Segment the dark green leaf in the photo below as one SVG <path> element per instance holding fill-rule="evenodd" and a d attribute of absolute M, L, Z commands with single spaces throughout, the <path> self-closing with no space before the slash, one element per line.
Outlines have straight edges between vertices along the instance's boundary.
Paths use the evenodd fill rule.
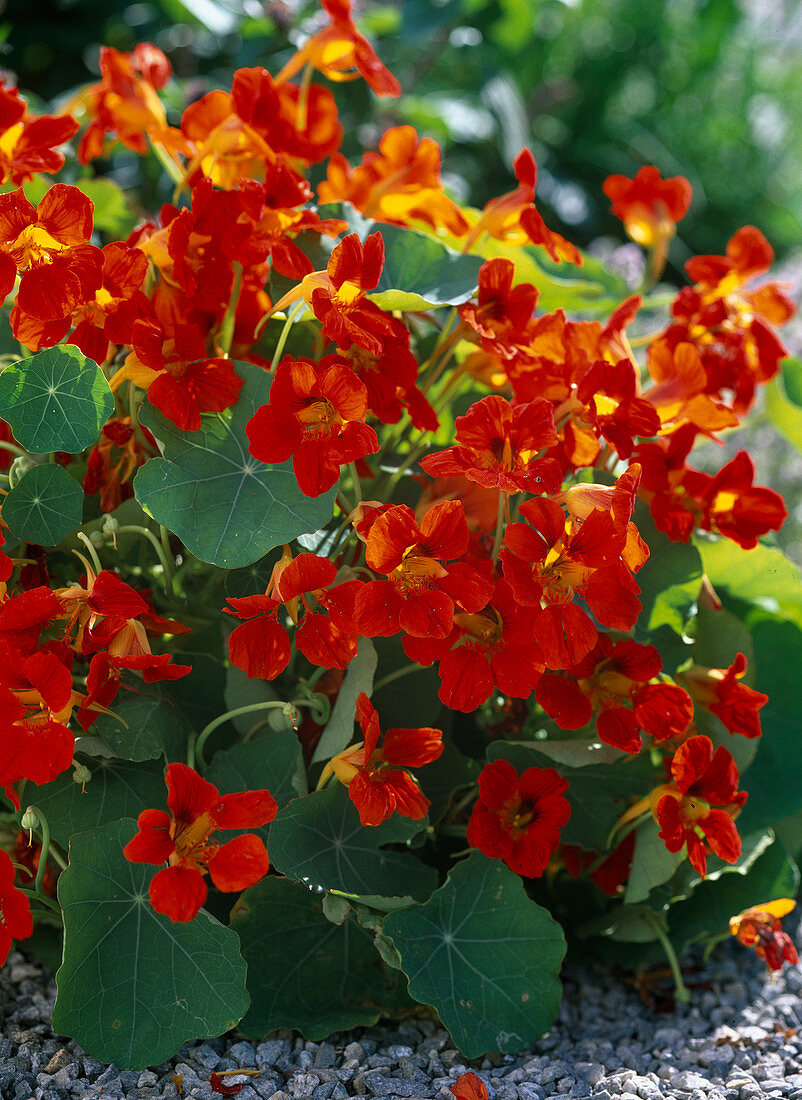
<path fill-rule="evenodd" d="M 636 634 L 640 639 L 648 641 L 648 632 L 667 624 L 679 635 L 683 634 L 684 624 L 698 595 L 702 576 L 702 565 L 698 550 L 693 546 L 669 540 L 665 534 L 657 530 L 646 508 L 639 503 L 636 507 L 634 521 L 638 530 L 649 546 L 650 557 L 635 578 L 641 589 L 640 599 L 644 607 L 635 628 Z"/>
<path fill-rule="evenodd" d="M 137 763 L 109 757 L 87 756 L 79 752 L 78 762 L 90 769 L 93 776 L 83 785 L 73 779 L 74 771 L 70 768 L 48 784 L 27 788 L 27 801 L 40 807 L 46 815 L 54 839 L 64 847 L 74 833 L 108 824 L 123 817 L 135 818 L 146 808 L 166 809 L 166 791 L 163 763 Z"/>
<path fill-rule="evenodd" d="M 216 753 L 203 777 L 215 785 L 222 794 L 265 789 L 270 790 L 280 809 L 293 799 L 306 794 L 308 790 L 301 746 L 295 733 L 274 731 Z M 267 843 L 271 825 L 249 830 L 262 835 Z"/>
<path fill-rule="evenodd" d="M 303 495 L 297 485 L 291 461 L 278 465 L 267 465 L 251 457 L 247 449 L 246 425 L 257 409 L 269 400 L 270 374 L 251 364 L 235 363 L 236 370 L 244 382 L 237 405 L 221 414 L 204 414 L 199 432 L 182 432 L 150 405 L 145 404 L 140 414 L 141 421 L 159 439 L 164 457 L 149 460 L 138 472 L 133 482 L 136 498 L 149 515 L 178 535 L 193 554 L 206 562 L 226 568 L 243 567 L 261 558 L 269 549 L 323 526 L 331 517 L 335 489 L 313 499 Z"/>
<path fill-rule="evenodd" d="M 401 974 L 387 970 L 374 947 L 372 934 L 361 927 L 351 915 L 340 926 L 329 921 L 322 911 L 321 898 L 299 884 L 270 876 L 240 896 L 231 923 L 241 940 L 242 952 L 248 966 L 248 985 L 253 1004 L 239 1027 L 246 1034 L 257 1038 L 275 1027 L 297 1027 L 308 1039 L 322 1039 L 337 1030 L 370 1025 L 409 1000 L 404 997 Z"/>
<path fill-rule="evenodd" d="M 770 697 L 759 713 L 763 734 L 759 743 L 757 753 L 741 785 L 750 794 L 738 822 L 739 831 L 751 831 L 770 826 L 777 821 L 802 809 L 802 712 L 800 708 L 800 685 L 802 681 L 802 631 L 793 623 L 761 614 L 759 620 L 749 623 L 755 647 L 756 667 L 755 688 Z"/>
<path fill-rule="evenodd" d="M 77 453 L 94 444 L 104 424 L 114 409 L 114 401 L 107 380 L 95 363 L 86 359 L 73 345 L 62 345 L 42 351 L 31 357 L 6 367 L 0 375 L 0 415 L 10 424 L 19 443 L 33 453 L 44 453 L 58 450 Z"/>
<path fill-rule="evenodd" d="M 56 546 L 82 523 L 84 494 L 80 484 L 61 466 L 54 464 L 33 466 L 3 500 L 3 519 L 13 533 L 21 540 L 47 546 Z"/>
<path fill-rule="evenodd" d="M 437 882 L 435 872 L 422 864 L 409 852 L 386 849 L 384 845 L 406 841 L 422 828 L 420 823 L 395 815 L 377 827 L 362 826 L 357 811 L 343 786 L 338 783 L 330 787 L 289 803 L 278 815 L 272 824 L 270 839 L 270 857 L 276 868 L 290 877 L 308 884 L 353 895 L 411 896 L 417 899 L 428 897 Z"/>
<path fill-rule="evenodd" d="M 467 1057 L 477 1057 L 488 1051 L 519 1052 L 547 1030 L 557 1015 L 562 990 L 558 976 L 566 946 L 561 928 L 548 912 L 526 896 L 521 879 L 500 862 L 476 852 L 453 868 L 446 882 L 425 905 L 391 914 L 385 923 L 385 932 L 400 953 L 403 968 L 409 979 L 409 992 L 417 1001 L 434 1006 L 457 1046 Z"/>
<path fill-rule="evenodd" d="M 57 975 L 58 992 L 52 1023 L 59 1034 L 73 1036 L 92 1057 L 126 1068 L 140 1068 L 166 1060 L 187 1040 L 217 1036 L 236 1025 L 248 1007 L 245 967 L 236 935 L 202 911 L 189 923 L 177 924 L 152 910 L 147 891 L 157 868 L 125 860 L 122 849 L 135 833 L 134 821 L 124 820 L 74 836 L 70 845 L 70 865 L 60 876 L 58 892 L 65 923 L 65 959 Z"/>
<path fill-rule="evenodd" d="M 100 714 L 91 727 L 90 734 L 100 739 L 114 754 L 127 760 L 138 761 L 153 759 L 163 755 L 169 760 L 178 760 L 183 756 L 186 742 L 187 726 L 182 713 L 170 696 L 166 687 L 159 683 L 145 684 L 141 680 L 127 690 L 121 690 L 110 708 L 115 716 Z"/>
<path fill-rule="evenodd" d="M 568 822 L 561 832 L 561 842 L 568 844 L 575 844 L 590 850 L 597 850 L 605 842 L 610 831 L 632 800 L 646 795 L 654 784 L 655 770 L 646 754 L 628 758 L 617 763 L 604 763 L 575 768 L 549 758 L 539 751 L 541 742 L 512 742 L 496 741 L 489 746 L 487 754 L 491 761 L 500 758 L 507 759 L 520 773 L 529 767 L 553 767 L 570 783 L 566 796 L 570 804 L 572 812 Z"/>

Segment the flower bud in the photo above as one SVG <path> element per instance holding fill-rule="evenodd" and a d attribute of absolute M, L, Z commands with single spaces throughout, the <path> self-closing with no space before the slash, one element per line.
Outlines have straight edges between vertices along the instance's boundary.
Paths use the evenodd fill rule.
<path fill-rule="evenodd" d="M 271 729 L 276 732 L 285 732 L 297 729 L 300 722 L 300 715 L 298 710 L 292 703 L 285 703 L 283 707 L 274 709 L 269 712 L 268 719 L 268 724 Z"/>
<path fill-rule="evenodd" d="M 32 829 L 39 828 L 40 822 L 37 814 L 34 808 L 29 806 L 22 815 L 21 824 L 21 828 L 26 831 L 30 832 Z"/>

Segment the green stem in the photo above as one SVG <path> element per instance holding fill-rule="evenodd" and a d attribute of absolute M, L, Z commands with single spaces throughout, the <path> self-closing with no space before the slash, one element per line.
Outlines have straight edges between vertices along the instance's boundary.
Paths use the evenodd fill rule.
<path fill-rule="evenodd" d="M 186 185 L 186 181 L 184 173 L 182 169 L 173 159 L 162 146 L 151 141 L 151 149 L 154 154 L 178 188 L 181 189 Z"/>
<path fill-rule="evenodd" d="M 355 500 L 357 504 L 361 503 L 363 499 L 360 480 L 356 468 L 355 463 L 348 463 L 348 468 L 351 474 L 353 485 Z"/>
<path fill-rule="evenodd" d="M 77 538 L 84 543 L 95 567 L 98 574 L 102 571 L 102 565 L 100 561 L 95 548 L 88 537 L 82 530 L 77 533 Z"/>
<path fill-rule="evenodd" d="M 419 671 L 423 671 L 423 667 L 417 664 L 413 664 L 398 669 L 382 678 L 373 685 L 373 691 L 374 693 L 391 683 L 413 672 Z"/>
<path fill-rule="evenodd" d="M 169 542 L 170 532 L 164 526 L 160 524 L 159 533 L 160 540 L 165 556 L 163 563 L 165 570 L 166 581 L 169 582 L 170 590 L 174 595 L 174 589 L 173 584 L 175 572 L 175 560 Z"/>
<path fill-rule="evenodd" d="M 271 374 L 275 373 L 276 368 L 280 360 L 292 326 L 301 311 L 307 305 L 304 298 L 288 313 L 281 333 L 278 340 L 271 362 L 270 369 Z"/>
<path fill-rule="evenodd" d="M 228 355 L 232 344 L 236 312 L 239 301 L 242 286 L 243 274 L 243 265 L 235 261 L 232 264 L 234 276 L 229 302 L 219 330 L 217 343 L 224 354 Z"/>
<path fill-rule="evenodd" d="M 190 767 L 194 768 L 197 760 L 201 767 L 205 766 L 203 751 L 206 742 L 212 733 L 231 719 L 244 715 L 261 711 L 285 707 L 287 703 L 283 701 L 264 701 L 236 708 L 221 715 L 206 725 L 194 741 L 190 740 L 188 747 L 187 762 Z"/>
<path fill-rule="evenodd" d="M 37 817 L 39 824 L 39 829 L 41 836 L 41 847 L 38 866 L 36 876 L 34 883 L 34 891 L 41 892 L 42 884 L 46 870 L 47 863 L 50 847 L 50 831 L 46 816 L 42 812 L 37 806 L 32 805 L 27 808 L 26 812 L 33 812 Z"/>
<path fill-rule="evenodd" d="M 672 943 L 657 917 L 651 910 L 643 907 L 642 912 L 652 926 L 666 956 L 675 984 L 675 1000 L 682 1005 L 690 1003 L 691 995 L 684 983 L 678 959 Z"/>
<path fill-rule="evenodd" d="M 117 530 L 116 534 L 135 533 L 146 537 L 153 547 L 162 566 L 166 595 L 173 595 L 173 584 L 174 568 L 170 566 L 169 562 L 161 543 L 150 530 L 140 525 L 122 525 Z"/>
<path fill-rule="evenodd" d="M 28 452 L 17 445 L 8 441 L 0 440 L 0 449 L 5 450 L 19 457 L 27 457 Z"/>

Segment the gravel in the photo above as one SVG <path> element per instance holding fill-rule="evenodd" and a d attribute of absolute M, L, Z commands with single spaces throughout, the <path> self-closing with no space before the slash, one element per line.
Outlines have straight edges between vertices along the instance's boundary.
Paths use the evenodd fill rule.
<path fill-rule="evenodd" d="M 428 1018 L 332 1035 L 329 1041 L 308 1042 L 288 1030 L 275 1031 L 261 1041 L 248 1041 L 235 1031 L 219 1039 L 184 1044 L 172 1061 L 140 1071 L 123 1071 L 88 1057 L 74 1041 L 56 1037 L 48 1023 L 56 988 L 52 974 L 20 953 L 13 953 L 0 973 L 0 1097 L 4 1100 L 115 1100 L 187 1097 L 208 1100 L 218 1097 L 209 1084 L 210 1072 L 243 1067 L 261 1071 L 255 1078 L 225 1077 L 226 1084 L 244 1083 L 237 1100 L 344 1100 L 348 1097 L 450 1099 L 449 1085 L 469 1069 L 481 1075 L 493 1100 L 651 1100 L 748 1100 L 760 1097 L 802 1100 L 802 966 L 788 968 L 772 980 L 762 963 L 732 941 L 719 948 L 705 966 L 697 954 L 686 977 L 694 998 L 691 1005 L 664 1012 L 667 984 L 644 991 L 653 1004 L 647 1005 L 633 986 L 601 963 L 567 968 L 562 1009 L 556 1025 L 525 1054 L 468 1060 L 455 1049 L 444 1029 Z M 785 922 L 798 943 L 795 922 Z M 179 1091 L 172 1075 L 181 1075 Z"/>

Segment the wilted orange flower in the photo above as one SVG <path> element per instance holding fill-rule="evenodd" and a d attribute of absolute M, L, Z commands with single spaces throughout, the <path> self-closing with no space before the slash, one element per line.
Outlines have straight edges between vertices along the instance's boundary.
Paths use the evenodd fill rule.
<path fill-rule="evenodd" d="M 796 966 L 799 960 L 796 948 L 790 936 L 782 930 L 780 919 L 795 908 L 796 902 L 786 897 L 753 906 L 730 918 L 729 923 L 730 932 L 745 946 L 753 947 L 757 956 L 764 959 L 770 972 L 782 970 L 784 961 Z"/>

